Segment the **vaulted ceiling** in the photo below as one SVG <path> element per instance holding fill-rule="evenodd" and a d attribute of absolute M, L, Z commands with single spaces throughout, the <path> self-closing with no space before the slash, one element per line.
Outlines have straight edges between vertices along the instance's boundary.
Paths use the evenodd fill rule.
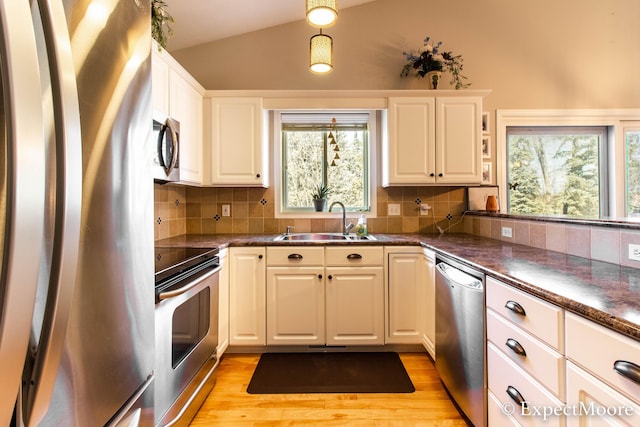
<path fill-rule="evenodd" d="M 167 6 L 168 13 L 174 18 L 175 22 L 171 26 L 175 34 L 169 39 L 168 50 L 176 50 L 201 44 L 286 23 L 305 19 L 305 0 L 164 0 Z M 338 10 L 369 2 L 375 0 L 339 0 L 338 5 Z"/>

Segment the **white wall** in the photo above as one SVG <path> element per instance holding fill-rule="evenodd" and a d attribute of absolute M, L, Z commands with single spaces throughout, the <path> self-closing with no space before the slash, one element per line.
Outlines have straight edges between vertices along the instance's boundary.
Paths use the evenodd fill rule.
<path fill-rule="evenodd" d="M 342 10 L 337 24 L 324 32 L 334 37 L 334 71 L 324 77 L 308 72 L 308 44 L 314 31 L 301 17 L 299 21 L 170 53 L 207 89 L 426 89 L 426 82 L 412 78 L 400 78 L 399 73 L 405 61 L 402 51 L 419 48 L 425 35 L 444 42 L 443 47 L 463 56 L 466 73 L 474 89 L 491 89 L 493 93 L 485 99 L 485 110 L 537 108 L 636 108 L 640 106 L 640 32 L 637 27 L 640 16 L 640 0 L 378 0 Z"/>

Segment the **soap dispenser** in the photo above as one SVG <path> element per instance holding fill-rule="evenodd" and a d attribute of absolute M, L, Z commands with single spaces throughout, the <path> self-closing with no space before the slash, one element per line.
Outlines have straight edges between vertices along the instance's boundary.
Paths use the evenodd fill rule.
<path fill-rule="evenodd" d="M 366 218 L 364 214 L 362 214 L 359 219 L 357 224 L 355 228 L 356 235 L 359 237 L 363 237 L 367 235 L 367 227 Z"/>

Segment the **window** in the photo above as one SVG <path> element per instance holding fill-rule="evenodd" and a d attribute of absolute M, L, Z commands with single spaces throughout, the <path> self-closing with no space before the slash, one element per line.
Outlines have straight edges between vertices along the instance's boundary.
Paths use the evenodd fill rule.
<path fill-rule="evenodd" d="M 627 216 L 636 218 L 640 217 L 640 127 L 637 128 L 625 129 L 625 165 L 626 211 Z"/>
<path fill-rule="evenodd" d="M 497 178 L 502 212 L 512 214 L 562 215 L 583 219 L 613 219 L 620 220 L 626 217 L 640 217 L 640 109 L 590 109 L 570 110 L 496 110 Z"/>
<path fill-rule="evenodd" d="M 376 114 L 367 112 L 280 112 L 279 128 L 281 132 L 280 149 L 281 169 L 282 173 L 280 187 L 281 213 L 306 213 L 314 211 L 312 194 L 317 186 L 321 184 L 328 186 L 330 190 L 328 201 L 341 201 L 348 211 L 370 211 L 371 201 L 371 159 L 371 139 L 370 130 Z"/>
<path fill-rule="evenodd" d="M 608 205 L 606 195 L 607 136 L 606 127 L 578 127 L 558 126 L 556 127 L 508 127 L 506 131 L 508 164 L 507 170 L 508 196 L 508 213 L 520 214 L 565 215 L 583 218 L 597 218 L 608 213 Z"/>

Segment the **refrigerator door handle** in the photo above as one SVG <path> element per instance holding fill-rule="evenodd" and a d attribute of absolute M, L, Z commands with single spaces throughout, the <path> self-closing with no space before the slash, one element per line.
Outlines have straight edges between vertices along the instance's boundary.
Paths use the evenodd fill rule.
<path fill-rule="evenodd" d="M 57 164 L 56 203 L 51 275 L 49 282 L 48 299 L 44 315 L 40 344 L 34 359 L 31 372 L 25 372 L 24 411 L 25 425 L 37 425 L 48 410 L 55 383 L 70 315 L 78 261 L 82 199 L 82 146 L 78 96 L 75 71 L 64 7 L 61 0 L 38 0 L 51 76 L 54 111 Z"/>
<path fill-rule="evenodd" d="M 9 425 L 19 390 L 24 362 L 28 347 L 37 286 L 38 272 L 34 265 L 40 257 L 42 248 L 42 234 L 44 225 L 45 149 L 41 107 L 41 97 L 37 50 L 29 2 L 10 0 L 0 0 L 0 62 L 4 103 L 3 125 L 6 142 L 0 142 L 0 155 L 4 164 L 3 171 L 0 208 L 6 216 L 0 220 L 0 274 L 2 281 L 0 285 L 0 376 L 2 383 L 0 390 L 0 425 Z"/>

